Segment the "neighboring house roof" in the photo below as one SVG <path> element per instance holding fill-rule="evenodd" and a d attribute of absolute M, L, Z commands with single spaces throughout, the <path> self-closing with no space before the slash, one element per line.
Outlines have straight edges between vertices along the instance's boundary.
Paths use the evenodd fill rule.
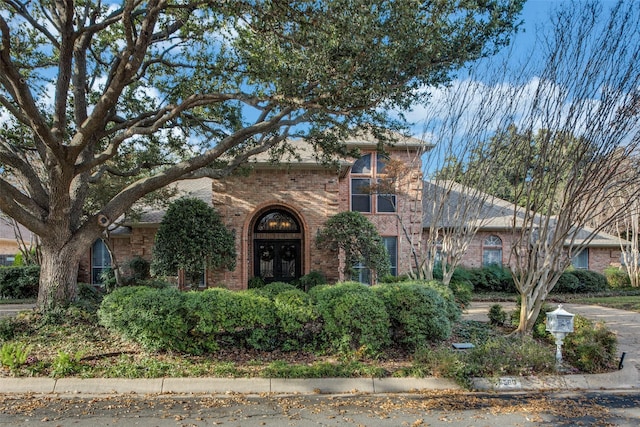
<path fill-rule="evenodd" d="M 0 242 L 4 242 L 13 244 L 17 244 L 17 239 L 13 223 L 8 219 L 4 217 L 0 216 Z M 34 237 L 33 233 L 20 224 L 18 224 L 19 231 L 23 242 L 28 243 L 32 241 Z"/>
<path fill-rule="evenodd" d="M 476 226 L 483 231 L 509 231 L 523 227 L 523 220 L 525 212 L 524 208 L 502 199 L 487 194 L 477 190 L 452 181 L 428 181 L 424 182 L 423 195 L 423 228 L 429 228 L 434 217 L 439 218 L 437 226 L 445 228 L 461 227 L 460 221 L 456 215 L 461 211 L 457 208 L 461 204 L 466 203 L 470 213 L 478 213 L 473 218 L 465 222 L 465 225 Z M 593 236 L 594 228 L 584 227 L 577 232 L 575 242 L 579 243 L 592 236 L 589 247 L 620 247 L 620 238 L 604 232 L 598 232 Z M 432 200 L 441 200 L 444 194 L 449 194 L 442 206 L 442 214 L 433 216 L 433 210 Z"/>

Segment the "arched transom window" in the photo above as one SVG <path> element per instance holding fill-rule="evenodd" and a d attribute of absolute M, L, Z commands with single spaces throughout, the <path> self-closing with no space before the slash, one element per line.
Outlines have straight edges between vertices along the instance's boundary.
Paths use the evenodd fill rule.
<path fill-rule="evenodd" d="M 289 214 L 283 211 L 273 211 L 263 216 L 257 223 L 255 228 L 256 232 L 299 232 L 300 228 L 298 222 Z"/>

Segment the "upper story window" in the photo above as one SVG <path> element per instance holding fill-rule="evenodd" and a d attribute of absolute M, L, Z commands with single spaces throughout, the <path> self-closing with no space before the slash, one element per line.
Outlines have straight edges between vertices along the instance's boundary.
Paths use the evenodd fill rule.
<path fill-rule="evenodd" d="M 386 178 L 385 169 L 388 158 L 382 154 L 376 153 L 370 153 L 363 156 L 355 162 L 351 169 L 351 210 L 366 213 L 391 213 L 396 212 L 396 194 L 390 194 L 389 187 L 385 181 Z"/>
<path fill-rule="evenodd" d="M 483 266 L 497 265 L 502 266 L 502 241 L 499 237 L 495 235 L 491 235 L 484 239 L 483 244 L 483 258 L 482 262 Z"/>

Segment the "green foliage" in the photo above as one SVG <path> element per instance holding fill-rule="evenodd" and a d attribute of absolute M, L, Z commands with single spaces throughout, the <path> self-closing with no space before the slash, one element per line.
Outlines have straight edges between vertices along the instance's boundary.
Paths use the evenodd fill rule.
<path fill-rule="evenodd" d="M 28 265 L 16 267 L 0 267 L 0 298 L 13 299 L 28 299 L 37 297 L 39 284 L 40 267 L 36 265 Z"/>
<path fill-rule="evenodd" d="M 572 270 L 563 272 L 559 280 L 552 291 L 555 293 L 593 293 L 605 291 L 608 289 L 607 281 L 605 276 L 597 272 L 586 270 Z"/>
<path fill-rule="evenodd" d="M 321 336 L 325 348 L 346 354 L 355 351 L 370 355 L 375 354 L 390 344 L 389 330 L 390 324 L 389 317 L 383 301 L 377 296 L 371 288 L 362 284 L 353 282 L 346 282 L 330 286 L 323 285 L 312 288 L 310 294 L 314 301 L 324 324 Z"/>
<path fill-rule="evenodd" d="M 259 295 L 266 297 L 272 300 L 279 294 L 286 291 L 296 290 L 297 288 L 293 285 L 288 283 L 282 282 L 272 282 L 262 287 L 255 289 L 254 292 Z"/>
<path fill-rule="evenodd" d="M 447 315 L 447 303 L 437 290 L 422 283 L 382 284 L 371 288 L 381 298 L 384 303 L 391 322 L 391 336 L 394 344 L 411 350 L 425 346 L 431 341 L 443 340 L 449 337 L 451 333 L 451 322 Z"/>
<path fill-rule="evenodd" d="M 25 364 L 31 351 L 32 347 L 26 344 L 18 342 L 5 342 L 0 349 L 0 364 L 7 367 L 12 370 L 14 370 Z"/>
<path fill-rule="evenodd" d="M 213 270 L 224 268 L 231 270 L 236 266 L 236 257 L 234 236 L 224 225 L 218 213 L 201 200 L 193 198 L 184 198 L 177 200 L 171 204 L 163 218 L 155 238 L 155 244 L 153 254 L 153 269 L 157 274 L 176 275 L 181 268 L 193 278 L 202 276 L 205 268 Z"/>
<path fill-rule="evenodd" d="M 511 271 L 503 266 L 493 265 L 485 267 L 466 270 L 470 276 L 470 281 L 473 285 L 474 290 L 482 292 L 508 292 L 512 293 L 516 291 Z"/>
<path fill-rule="evenodd" d="M 580 286 L 577 292 L 580 293 L 591 293 L 600 292 L 608 290 L 608 287 L 606 277 L 602 274 L 594 271 L 584 270 L 574 270 L 569 272 L 572 274 L 579 280 Z"/>
<path fill-rule="evenodd" d="M 548 334 L 546 331 L 546 313 L 553 310 L 548 304 L 544 303 L 541 308 L 535 321 L 532 327 L 532 334 L 534 338 L 546 338 Z M 521 302 L 521 298 L 522 297 L 518 296 L 515 309 L 511 314 L 511 323 L 516 327 L 519 325 L 520 321 Z"/>
<path fill-rule="evenodd" d="M 450 280 L 449 287 L 453 293 L 456 302 L 459 307 L 464 308 L 470 304 L 473 297 L 473 286 L 470 282 L 466 281 Z"/>
<path fill-rule="evenodd" d="M 322 326 L 319 320 L 320 316 L 309 295 L 300 290 L 296 289 L 282 292 L 276 295 L 274 299 L 274 304 L 278 321 L 279 333 L 279 338 L 282 350 L 288 351 L 295 350 L 301 350 L 314 345 L 315 336 L 322 330 Z"/>
<path fill-rule="evenodd" d="M 604 270 L 604 274 L 608 285 L 611 288 L 625 288 L 631 286 L 631 280 L 627 272 L 619 267 L 609 266 Z"/>
<path fill-rule="evenodd" d="M 172 350 L 187 352 L 191 351 L 191 343 L 184 339 L 188 335 L 191 328 L 184 304 L 185 294 L 173 288 L 157 289 L 146 287 L 122 287 L 105 296 L 98 312 L 99 321 L 104 326 L 117 332 L 127 339 L 137 342 L 149 351 Z"/>
<path fill-rule="evenodd" d="M 453 291 L 450 287 L 445 285 L 441 282 L 436 280 L 432 280 L 434 281 L 420 282 L 425 286 L 435 290 L 442 297 L 445 302 L 445 312 L 447 317 L 453 322 L 458 321 L 462 313 L 462 307 L 458 304 L 456 300 L 456 296 Z"/>
<path fill-rule="evenodd" d="M 135 282 L 146 280 L 150 279 L 150 271 L 151 263 L 145 259 L 140 256 L 137 256 L 128 261 L 127 265 L 131 273 L 131 280 Z"/>
<path fill-rule="evenodd" d="M 190 292 L 186 294 L 185 308 L 193 322 L 193 326 L 188 339 L 192 342 L 191 346 L 194 352 L 214 351 L 221 347 L 228 346 L 233 346 L 265 350 L 275 349 L 277 336 L 277 324 L 274 305 L 271 300 L 254 292 L 237 292 L 219 288 L 211 288 L 200 292 Z"/>
<path fill-rule="evenodd" d="M 250 278 L 248 282 L 248 289 L 257 289 L 261 288 L 265 286 L 265 283 L 263 279 L 259 276 L 255 276 L 251 278 Z"/>
<path fill-rule="evenodd" d="M 574 332 L 567 335 L 562 348 L 563 354 L 563 358 L 567 363 L 585 373 L 595 373 L 604 372 L 613 368 L 615 364 L 617 345 L 617 340 L 615 334 L 607 329 L 602 321 L 596 323 L 580 315 L 574 316 Z"/>
<path fill-rule="evenodd" d="M 82 352 L 78 352 L 73 355 L 63 351 L 59 351 L 52 364 L 50 374 L 53 378 L 60 378 L 76 374 L 80 371 L 82 367 L 80 363 L 80 360 L 82 356 Z"/>
<path fill-rule="evenodd" d="M 345 263 L 346 269 L 345 273 L 350 274 L 352 267 L 360 263 L 372 270 L 380 277 L 384 277 L 389 271 L 390 266 L 389 255 L 375 226 L 361 213 L 352 211 L 343 211 L 328 219 L 323 228 L 319 230 L 315 240 L 318 248 L 333 250 L 342 249 L 345 254 Z"/>
<path fill-rule="evenodd" d="M 320 272 L 315 270 L 299 278 L 295 284 L 297 287 L 305 292 L 307 292 L 312 288 L 316 286 L 321 285 L 327 284 L 327 281 L 324 275 Z"/>
<path fill-rule="evenodd" d="M 489 323 L 496 326 L 503 326 L 505 323 L 508 317 L 507 313 L 500 304 L 493 304 L 490 308 L 488 313 Z"/>
<path fill-rule="evenodd" d="M 4 318 L 0 318 L 0 343 L 12 340 L 15 336 L 16 332 L 16 325 L 14 319 L 8 317 Z"/>
<path fill-rule="evenodd" d="M 580 286 L 580 282 L 576 276 L 572 274 L 568 271 L 562 273 L 553 289 L 552 288 L 551 293 L 577 293 Z"/>

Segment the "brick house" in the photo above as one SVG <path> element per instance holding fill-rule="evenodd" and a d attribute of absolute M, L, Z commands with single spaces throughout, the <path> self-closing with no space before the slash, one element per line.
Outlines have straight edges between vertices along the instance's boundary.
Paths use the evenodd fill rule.
<path fill-rule="evenodd" d="M 27 248 L 35 247 L 36 239 L 32 233 L 23 226 L 19 224 L 15 224 L 11 221 L 3 217 L 0 217 L 0 266 L 9 266 L 13 264 L 15 257 L 20 251 L 20 247 Z M 16 231 L 16 226 L 18 227 Z"/>
<path fill-rule="evenodd" d="M 474 190 L 470 191 L 457 183 L 446 182 L 442 184 L 426 181 L 423 187 L 423 196 L 424 228 L 428 231 L 431 220 L 430 214 L 432 210 L 428 203 L 445 187 L 445 191 L 449 191 L 448 205 L 442 211 L 450 212 L 451 218 L 442 217 L 440 227 L 453 227 L 456 209 L 452 206 L 459 203 L 471 194 L 476 194 L 479 199 L 484 201 L 482 207 L 471 221 L 481 221 L 477 232 L 471 242 L 460 264 L 465 267 L 472 268 L 487 266 L 493 264 L 506 266 L 510 264 L 510 256 L 512 243 L 514 239 L 514 212 L 515 206 L 510 202 L 497 198 L 484 195 Z M 619 238 L 600 231 L 586 246 L 581 252 L 572 259 L 572 265 L 577 269 L 586 269 L 602 273 L 609 266 L 619 267 L 621 263 L 621 247 Z M 592 230 L 585 228 L 578 232 L 575 243 L 580 243 L 591 234 Z M 518 225 L 516 214 L 516 232 Z M 426 231 L 423 239 L 428 237 Z"/>
<path fill-rule="evenodd" d="M 405 236 L 407 232 L 413 239 L 420 238 L 422 222 L 422 178 L 420 154 L 430 147 L 415 138 L 400 138 L 393 146 L 385 148 L 385 154 L 378 152 L 378 142 L 372 138 L 360 138 L 347 141 L 347 147 L 358 148 L 362 156 L 357 159 L 344 159 L 331 167 L 318 161 L 312 148 L 302 141 L 295 141 L 298 151 L 296 156 L 285 156 L 276 164 L 264 155 L 251 160 L 248 173 L 239 173 L 220 180 L 204 178 L 176 183 L 180 195 L 199 198 L 215 208 L 221 215 L 226 226 L 235 234 L 237 265 L 234 271 L 207 271 L 202 282 L 202 287 L 223 285 L 231 289 L 245 289 L 251 278 L 259 276 L 266 281 L 290 281 L 313 271 L 320 271 L 330 281 L 344 280 L 344 267 L 338 253 L 315 248 L 315 236 L 328 218 L 342 211 L 353 210 L 362 212 L 377 228 L 390 254 L 393 275 L 403 274 L 410 270 L 410 248 Z M 163 214 L 161 211 L 148 211 L 137 221 L 111 231 L 108 243 L 121 266 L 137 255 L 151 261 L 154 238 Z M 406 189 L 407 198 L 393 195 L 372 194 L 368 187 L 385 175 L 385 165 L 389 159 L 399 160 L 408 166 L 407 172 L 395 183 L 399 189 Z M 93 245 L 90 255 L 80 263 L 79 281 L 98 284 L 100 272 L 110 265 L 109 253 L 103 241 L 99 240 Z M 366 270 L 360 270 L 362 280 L 366 280 Z"/>

